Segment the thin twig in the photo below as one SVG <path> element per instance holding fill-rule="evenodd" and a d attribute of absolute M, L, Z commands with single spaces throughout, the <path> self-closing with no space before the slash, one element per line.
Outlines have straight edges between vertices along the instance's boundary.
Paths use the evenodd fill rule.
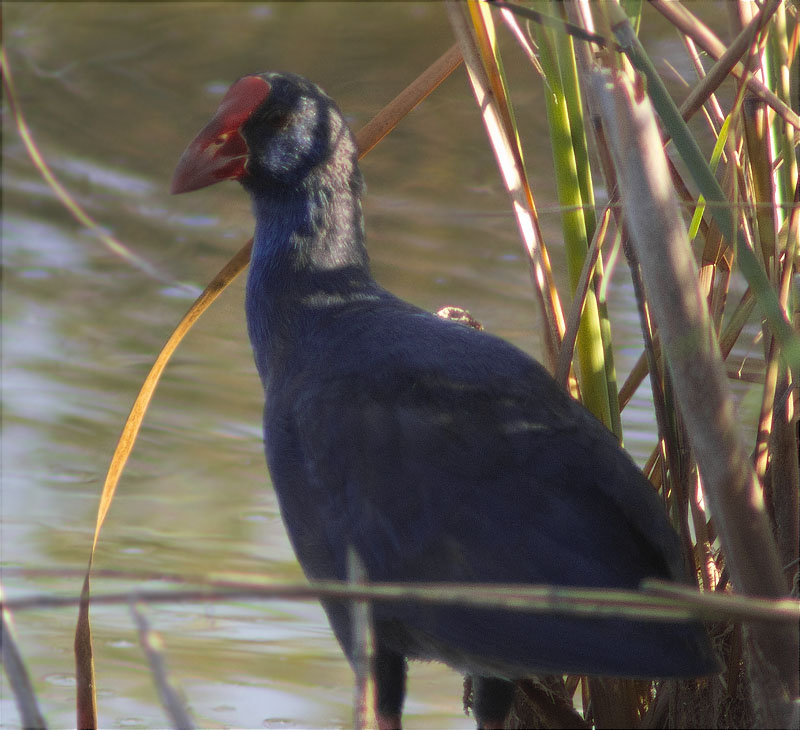
<path fill-rule="evenodd" d="M 589 617 L 624 617 L 632 620 L 681 622 L 699 618 L 784 623 L 800 621 L 800 601 L 792 599 L 762 599 L 716 592 L 712 602 L 698 605 L 687 596 L 669 600 L 641 591 L 526 584 L 384 583 L 356 586 L 341 581 L 315 581 L 309 584 L 277 583 L 267 586 L 257 580 L 250 584 L 240 582 L 220 583 L 187 590 L 147 590 L 135 592 L 136 600 L 143 603 L 186 603 L 243 600 L 315 600 L 329 598 L 388 602 L 402 600 L 428 604 L 465 605 L 535 613 L 571 615 Z M 57 596 L 42 594 L 7 600 L 3 606 L 16 611 L 73 607 L 80 603 L 80 597 L 73 595 Z M 105 605 L 130 604 L 131 592 L 120 591 L 92 595 L 92 603 Z"/>
<path fill-rule="evenodd" d="M 3 666 L 11 688 L 19 713 L 22 727 L 27 729 L 46 728 L 47 724 L 41 711 L 25 664 L 15 639 L 11 612 L 4 603 L 0 616 L 0 640 Z M 0 586 L 0 601 L 3 597 L 2 585 Z"/>
<path fill-rule="evenodd" d="M 130 610 L 137 627 L 141 647 L 148 661 L 160 700 L 170 720 L 170 726 L 183 730 L 192 730 L 195 725 L 187 710 L 180 692 L 169 676 L 164 658 L 164 650 L 163 641 L 158 633 L 151 628 L 143 612 L 135 603 L 130 603 Z"/>

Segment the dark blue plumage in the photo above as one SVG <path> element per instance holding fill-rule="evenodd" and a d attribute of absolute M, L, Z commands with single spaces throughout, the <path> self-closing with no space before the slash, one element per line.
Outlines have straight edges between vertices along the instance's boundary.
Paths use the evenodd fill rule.
<path fill-rule="evenodd" d="M 256 227 L 246 299 L 248 328 L 266 399 L 264 426 L 267 459 L 285 523 L 300 562 L 310 577 L 346 579 L 346 547 L 355 546 L 371 581 L 435 581 L 525 583 L 634 588 L 647 576 L 687 582 L 678 542 L 655 492 L 609 431 L 557 386 L 543 367 L 515 347 L 491 335 L 429 314 L 393 296 L 375 283 L 369 272 L 360 203 L 362 184 L 354 139 L 333 102 L 317 87 L 295 75 L 270 73 L 242 78 L 231 89 L 214 119 L 189 147 L 176 172 L 173 188 L 177 193 L 227 178 L 239 179 L 253 197 Z M 713 672 L 716 666 L 707 636 L 699 624 L 662 624 L 562 617 L 406 603 L 374 605 L 379 705 L 388 725 L 399 723 L 406 656 L 440 660 L 476 676 L 510 679 L 530 673 L 604 674 L 631 677 L 689 677 Z M 477 684 L 486 713 L 505 713 L 510 697 L 506 683 L 483 680 Z M 324 605 L 343 650 L 353 659 L 347 605 L 327 600 Z M 496 722 L 498 717 L 479 717 L 479 723 Z"/>

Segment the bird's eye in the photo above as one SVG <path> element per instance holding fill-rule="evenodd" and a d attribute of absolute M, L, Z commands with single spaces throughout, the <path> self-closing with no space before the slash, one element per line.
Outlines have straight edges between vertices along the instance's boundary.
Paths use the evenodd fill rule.
<path fill-rule="evenodd" d="M 262 117 L 262 123 L 276 130 L 281 130 L 288 125 L 290 117 L 289 113 L 282 109 L 271 109 Z"/>

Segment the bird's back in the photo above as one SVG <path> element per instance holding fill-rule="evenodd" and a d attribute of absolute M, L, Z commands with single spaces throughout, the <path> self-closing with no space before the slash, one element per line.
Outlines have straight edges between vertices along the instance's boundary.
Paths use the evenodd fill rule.
<path fill-rule="evenodd" d="M 686 581 L 678 540 L 652 487 L 605 427 L 562 391 L 539 364 L 503 340 L 429 314 L 376 289 L 373 296 L 309 312 L 297 333 L 297 345 L 270 382 L 264 419 L 268 458 L 284 519 L 301 563 L 312 578 L 346 578 L 346 546 L 356 548 L 372 581 L 528 583 L 635 589 L 646 576 Z M 440 659 L 474 672 L 477 668 L 513 675 L 523 669 L 644 676 L 698 675 L 713 665 L 701 627 L 558 617 L 465 608 L 407 605 L 376 605 L 375 615 L 385 639 L 403 654 Z M 349 644 L 349 616 L 343 604 L 328 603 L 332 623 L 346 651 Z"/>

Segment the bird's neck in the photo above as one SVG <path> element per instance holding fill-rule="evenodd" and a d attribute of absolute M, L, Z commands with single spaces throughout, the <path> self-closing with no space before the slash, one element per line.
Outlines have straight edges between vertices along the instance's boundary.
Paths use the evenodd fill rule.
<path fill-rule="evenodd" d="M 356 297 L 373 286 L 366 251 L 360 198 L 362 185 L 359 170 L 353 165 L 349 175 L 342 175 L 341 170 L 318 170 L 299 187 L 290 190 L 278 189 L 252 192 L 256 222 L 253 248 L 246 292 L 246 307 L 249 333 L 259 371 L 266 382 L 268 372 L 301 334 L 300 329 L 322 310 Z"/>

